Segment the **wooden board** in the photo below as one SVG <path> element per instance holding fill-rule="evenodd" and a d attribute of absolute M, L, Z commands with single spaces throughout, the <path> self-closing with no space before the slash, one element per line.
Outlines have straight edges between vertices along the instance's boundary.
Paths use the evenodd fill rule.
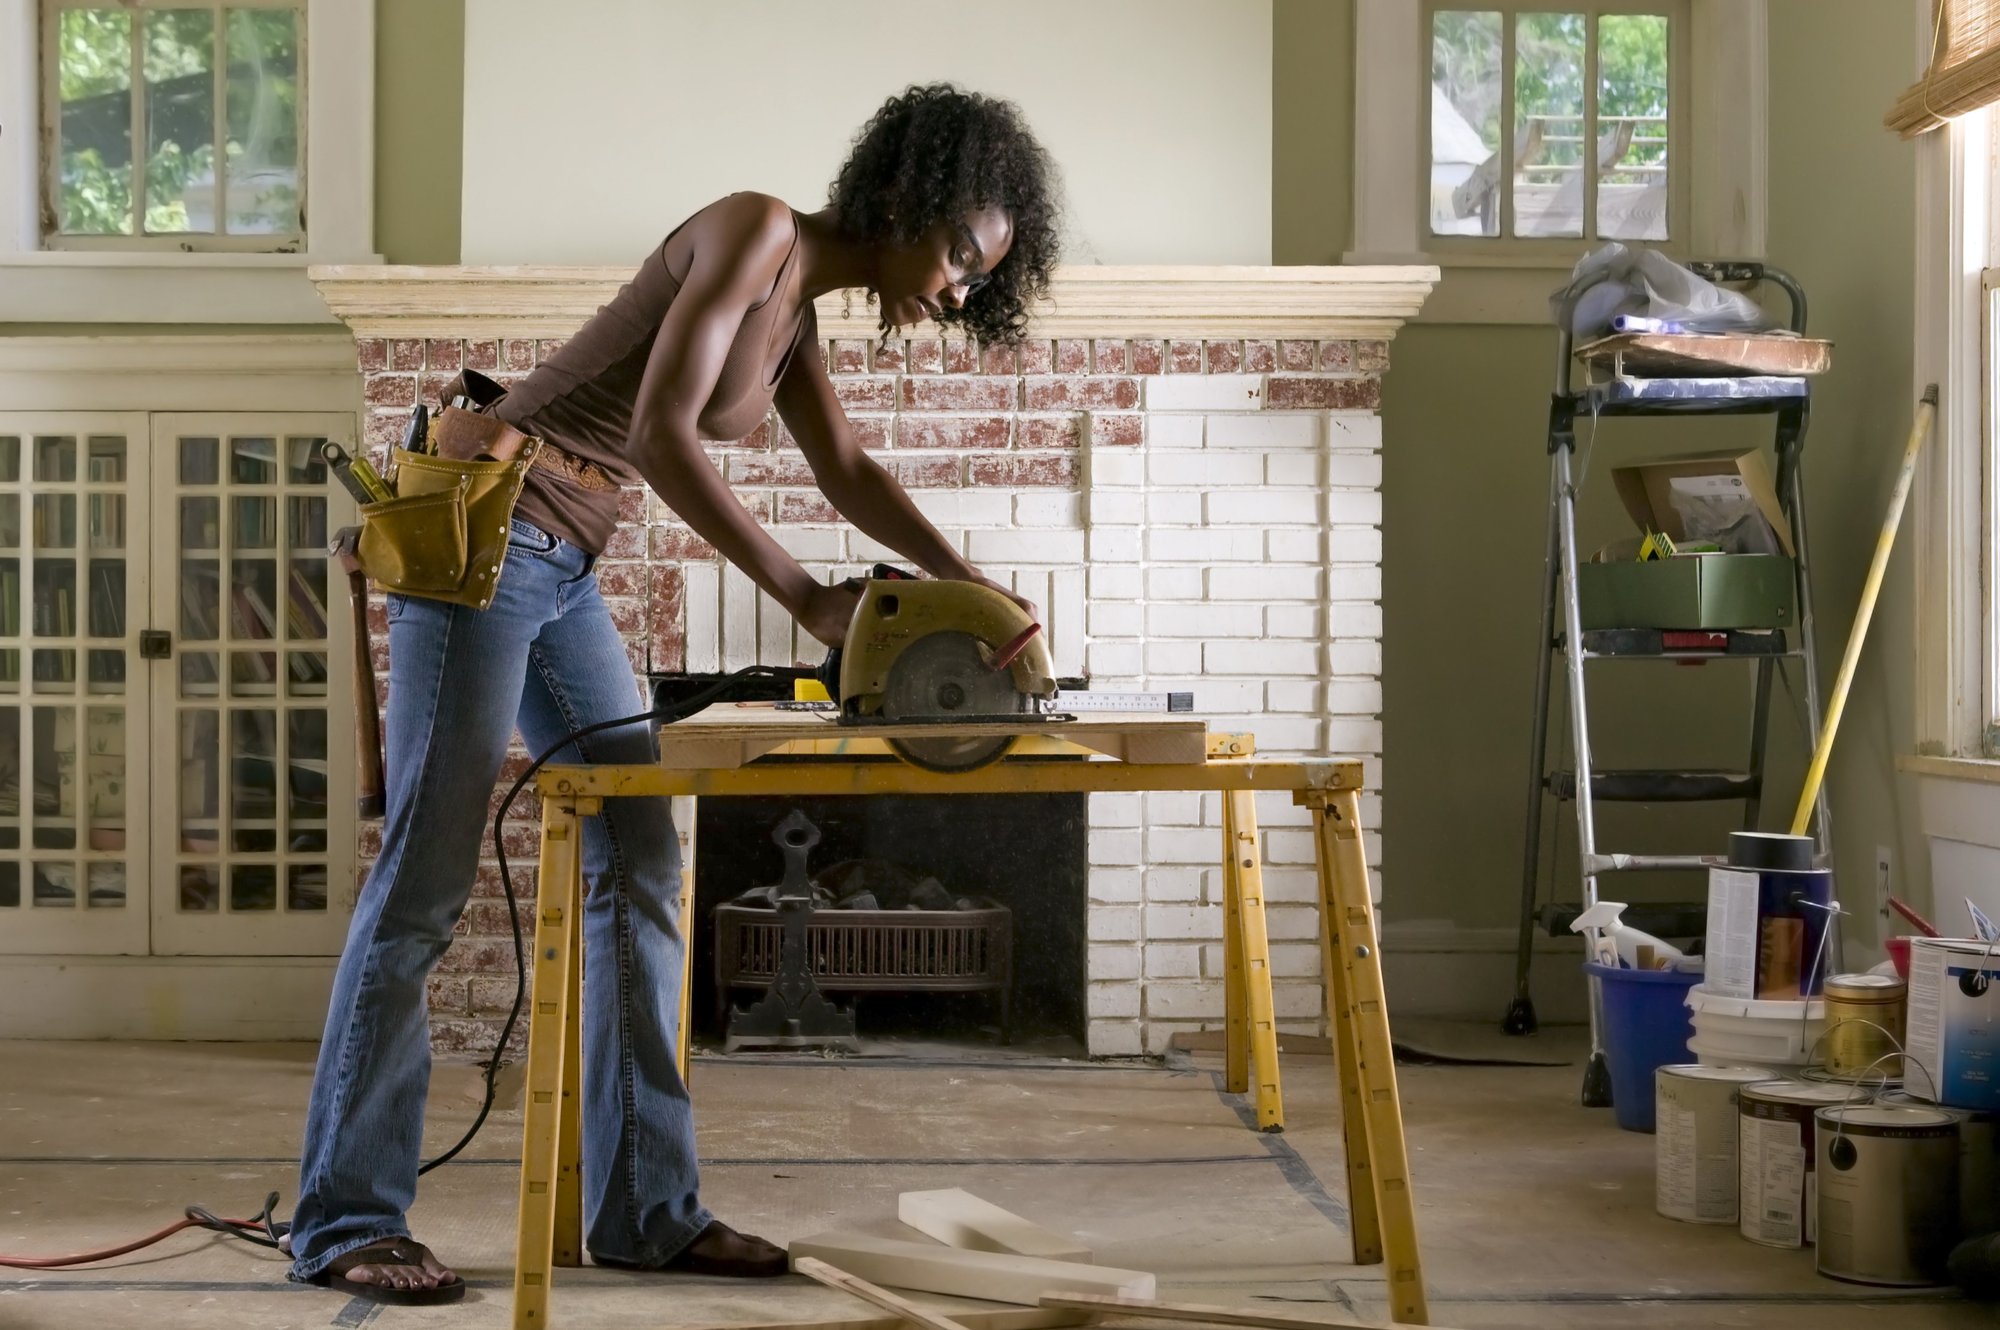
<path fill-rule="evenodd" d="M 1210 1325 L 1256 1327 L 1262 1330 L 1373 1330 L 1366 1323 L 1345 1319 L 1201 1304 L 1176 1303 L 1112 1296 L 1051 1294 L 1041 1299 L 1041 1306 L 1088 1311 L 1100 1316 L 1192 1322 Z"/>
<path fill-rule="evenodd" d="M 969 1250 L 1004 1252 L 1052 1260 L 1089 1263 L 1093 1254 L 1070 1236 L 1055 1232 L 958 1188 L 900 1193 L 898 1200 L 899 1221 L 949 1246 Z"/>
<path fill-rule="evenodd" d="M 876 1284 L 1033 1307 L 1047 1293 L 1085 1293 L 1148 1298 L 1156 1294 L 1156 1276 L 1147 1272 L 1048 1260 L 1005 1253 L 973 1251 L 847 1232 L 831 1232 L 792 1242 L 789 1251 L 795 1266 L 800 1257 L 813 1257 Z"/>
<path fill-rule="evenodd" d="M 970 1330 L 1045 1330 L 1082 1325 L 1094 1319 L 1092 1313 L 1070 1308 L 1008 1306 L 989 1309 L 939 1309 L 943 1314 Z M 901 1315 L 880 1314 L 872 1316 L 834 1317 L 808 1320 L 741 1323 L 720 1323 L 675 1328 L 679 1330 L 908 1330 L 909 1320 Z"/>
<path fill-rule="evenodd" d="M 836 757 L 871 756 L 889 751 L 880 741 L 890 738 L 951 738 L 1014 735 L 1063 741 L 1075 747 L 1137 765 L 1200 763 L 1208 756 L 1207 722 L 1184 714 L 1138 713 L 1086 713 L 1071 721 L 1024 720 L 955 725 L 842 724 L 826 713 L 779 711 L 767 702 L 713 706 L 686 719 L 659 727 L 662 766 L 676 770 L 735 768 L 772 753 Z"/>
<path fill-rule="evenodd" d="M 970 1330 L 964 1324 L 933 1310 L 907 1300 L 890 1291 L 812 1257 L 799 1257 L 794 1260 L 794 1270 L 830 1287 L 846 1292 L 903 1317 L 910 1322 L 927 1330 Z"/>
<path fill-rule="evenodd" d="M 1830 368 L 1832 342 L 1775 333 L 1734 335 L 1700 334 L 1622 333 L 1599 338 L 1578 348 L 1576 354 L 1585 360 L 1614 366 L 1615 372 L 1643 377 L 1659 375 L 1708 377 L 1750 375 L 1802 376 L 1823 373 Z"/>

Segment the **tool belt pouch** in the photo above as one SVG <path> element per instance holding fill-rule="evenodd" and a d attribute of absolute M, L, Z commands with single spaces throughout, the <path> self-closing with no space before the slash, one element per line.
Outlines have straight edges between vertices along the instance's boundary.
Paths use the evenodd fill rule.
<path fill-rule="evenodd" d="M 391 481 L 397 497 L 360 507 L 363 524 L 358 543 L 358 559 L 367 576 L 385 591 L 486 608 L 493 599 L 506 557 L 512 513 L 541 442 L 489 417 L 449 408 L 432 425 L 432 447 L 462 455 L 444 456 L 394 449 Z M 507 455 L 498 460 L 477 445 L 488 435 Z"/>

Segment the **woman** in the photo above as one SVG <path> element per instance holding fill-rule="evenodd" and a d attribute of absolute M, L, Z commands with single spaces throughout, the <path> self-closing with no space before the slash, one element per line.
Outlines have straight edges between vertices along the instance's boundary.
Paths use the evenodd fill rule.
<path fill-rule="evenodd" d="M 822 210 L 802 216 L 770 196 L 737 193 L 707 207 L 679 226 L 608 305 L 491 411 L 546 444 L 518 505 L 498 594 L 485 611 L 420 598 L 390 597 L 391 680 L 387 713 L 389 806 L 380 855 L 361 894 L 336 979 L 309 1108 L 292 1242 L 293 1277 L 384 1301 L 444 1301 L 463 1296 L 462 1280 L 409 1233 L 429 1064 L 425 984 L 469 895 L 491 793 L 515 724 L 536 753 L 587 724 L 634 713 L 637 694 L 629 661 L 590 571 L 615 526 L 618 486 L 643 479 L 690 525 L 826 644 L 840 642 L 857 599 L 853 589 L 819 584 L 748 515 L 706 456 L 699 440 L 746 436 L 775 404 L 829 501 L 861 530 L 936 577 L 986 582 L 855 440 L 816 348 L 815 296 L 863 286 L 879 304 L 883 331 L 931 319 L 993 344 L 1018 340 L 1029 301 L 1045 292 L 1057 245 L 1053 168 L 1012 105 L 936 84 L 890 99 L 862 131 Z M 583 1178 L 587 1247 L 599 1264 L 741 1276 L 782 1274 L 784 1251 L 715 1220 L 699 1202 L 691 1105 L 676 1065 L 674 1023 L 685 949 L 675 919 L 680 864 L 666 800 L 613 798 L 586 826 Z M 657 760 L 650 727 L 636 724 L 579 740 L 562 760 L 641 763 Z"/>

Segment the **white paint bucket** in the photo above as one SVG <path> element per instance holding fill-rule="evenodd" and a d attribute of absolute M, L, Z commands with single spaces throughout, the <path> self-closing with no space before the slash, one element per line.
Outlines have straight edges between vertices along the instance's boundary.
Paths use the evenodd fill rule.
<path fill-rule="evenodd" d="M 1821 1274 L 1846 1281 L 1885 1286 L 1931 1286 L 1948 1282 L 1947 1262 L 1957 1231 L 1958 1123 L 1948 1113 L 1931 1108 L 1872 1105 L 1823 1109 L 1815 1116 L 1819 1165 L 1817 1267 Z"/>
<path fill-rule="evenodd" d="M 1690 1064 L 1660 1067 L 1656 1072 L 1656 1210 L 1665 1217 L 1692 1223 L 1731 1224 L 1738 1221 L 1738 1094 L 1742 1086 L 1774 1078 L 1766 1068 L 1724 1068 Z"/>
<path fill-rule="evenodd" d="M 1687 996 L 1693 1032 L 1688 1047 L 1702 1063 L 1719 1066 L 1789 1067 L 1806 1065 L 1827 1027 L 1823 1000 L 1762 1000 L 1718 995 L 1698 985 Z"/>
<path fill-rule="evenodd" d="M 1858 1096 L 1850 1085 L 1769 1080 L 1741 1088 L 1739 1099 L 1739 1230 L 1745 1238 L 1763 1245 L 1795 1249 L 1814 1242 L 1816 1219 L 1816 1148 L 1814 1115 L 1819 1108 L 1845 1104 L 1852 1099 L 1865 1102 L 1865 1092 Z"/>
<path fill-rule="evenodd" d="M 2000 1114 L 1932 1105 L 1904 1091 L 1887 1091 L 1877 1096 L 1876 1103 L 1886 1106 L 1935 1108 L 1952 1116 L 1959 1124 L 1959 1239 L 2000 1231 Z"/>

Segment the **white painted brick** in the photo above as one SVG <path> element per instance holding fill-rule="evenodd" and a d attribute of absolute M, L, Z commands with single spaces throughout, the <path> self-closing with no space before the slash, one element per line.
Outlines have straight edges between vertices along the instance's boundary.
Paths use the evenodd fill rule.
<path fill-rule="evenodd" d="M 1377 605 L 1348 602 L 1339 602 L 1329 606 L 1330 619 L 1328 627 L 1329 636 L 1335 638 L 1381 638 L 1383 619 L 1381 606 Z"/>
<path fill-rule="evenodd" d="M 1268 561 L 1275 563 L 1320 564 L 1324 558 L 1324 543 L 1322 531 L 1316 527 L 1282 528 L 1271 529 L 1266 535 Z"/>
<path fill-rule="evenodd" d="M 1087 926 L 1088 940 L 1092 942 L 1138 942 L 1141 936 L 1142 908 L 1135 906 L 1118 906 L 1106 905 L 1092 908 L 1087 913 Z"/>
<path fill-rule="evenodd" d="M 1342 413 L 1336 412 L 1324 417 L 1329 447 L 1337 449 L 1379 449 L 1382 441 L 1382 423 L 1379 415 L 1371 412 Z"/>
<path fill-rule="evenodd" d="M 1163 1057 L 1175 1049 L 1175 1037 L 1184 1032 L 1194 1032 L 1206 1027 L 1201 1023 L 1169 1022 L 1150 1018 L 1143 1027 L 1147 1055 L 1158 1057 Z"/>
<path fill-rule="evenodd" d="M 1087 974 L 1090 981 L 1108 981 L 1138 978 L 1142 971 L 1143 952 L 1139 946 L 1127 943 L 1090 944 L 1087 954 Z"/>
<path fill-rule="evenodd" d="M 1259 820 L 1263 826 L 1309 827 L 1312 823 L 1311 811 L 1292 803 L 1289 795 L 1263 794 L 1257 799 Z"/>
<path fill-rule="evenodd" d="M 733 565 L 725 564 L 723 568 L 721 628 L 721 669 L 731 671 L 757 663 L 758 638 L 756 613 L 759 590 L 746 574 Z"/>
<path fill-rule="evenodd" d="M 1308 1019 L 1324 1012 L 1322 989 L 1318 983 L 1288 982 L 1274 983 L 1274 1015 L 1282 1019 Z"/>
<path fill-rule="evenodd" d="M 689 672 L 717 672 L 720 667 L 720 568 L 712 563 L 688 565 L 685 570 L 686 640 L 686 665 Z"/>
<path fill-rule="evenodd" d="M 1145 519 L 1145 495 L 1139 491 L 1094 489 L 1090 495 L 1088 506 L 1089 521 L 1094 525 L 1141 524 Z"/>
<path fill-rule="evenodd" d="M 1196 449 L 1202 447 L 1204 431 L 1204 417 L 1197 414 L 1175 414 L 1150 411 L 1147 416 L 1147 441 L 1150 448 Z"/>
<path fill-rule="evenodd" d="M 859 561 L 902 563 L 907 562 L 907 557 L 857 530 L 848 532 L 849 540 L 849 557 Z M 941 531 L 954 549 L 963 550 L 963 532 L 947 529 Z M 773 527 L 774 533 L 797 528 Z"/>
<path fill-rule="evenodd" d="M 967 556 L 976 564 L 997 563 L 1050 564 L 1081 563 L 1085 554 L 1085 540 L 1083 531 L 1038 530 L 1032 531 L 993 530 L 967 532 Z"/>
<path fill-rule="evenodd" d="M 1140 1015 L 1142 990 L 1139 984 L 1131 982 L 1089 983 L 1086 992 L 1086 1011 L 1091 1019 L 1133 1018 Z"/>
<path fill-rule="evenodd" d="M 1006 527 L 1013 520 L 1012 494 L 1003 489 L 970 489 L 962 492 L 961 511 L 961 524 L 966 527 Z"/>
<path fill-rule="evenodd" d="M 1146 494 L 1147 521 L 1156 526 L 1199 526 L 1202 521 L 1202 493 L 1194 490 L 1179 491 L 1151 491 Z"/>
<path fill-rule="evenodd" d="M 1208 418 L 1206 441 L 1208 448 L 1238 448 L 1263 450 L 1290 449 L 1317 450 L 1322 437 L 1322 416 L 1313 413 L 1291 412 L 1268 414 L 1229 412 L 1212 415 Z"/>
<path fill-rule="evenodd" d="M 1180 674 L 1196 672 L 1202 668 L 1203 645 L 1200 641 L 1190 640 L 1177 642 L 1150 642 L 1145 645 L 1144 657 L 1146 664 L 1145 674 L 1153 675 L 1168 673 Z"/>
<path fill-rule="evenodd" d="M 820 528 L 784 525 L 767 528 L 778 544 L 800 562 L 831 562 L 840 560 L 843 556 L 842 530 L 838 528 Z"/>
<path fill-rule="evenodd" d="M 1082 673 L 1086 635 L 1083 618 L 1088 600 L 1085 587 L 1086 578 L 1083 568 L 1060 568 L 1049 573 L 1048 600 L 1042 603 L 1045 615 L 1044 620 L 1051 637 L 1051 663 L 1058 676 L 1072 676 Z"/>
<path fill-rule="evenodd" d="M 909 491 L 909 497 L 923 515 L 934 525 L 940 527 L 963 527 L 963 501 L 969 491 L 954 489 L 915 489 Z"/>
<path fill-rule="evenodd" d="M 1144 527 L 1139 526 L 1097 526 L 1089 529 L 1087 546 L 1091 563 L 1138 563 L 1142 557 Z"/>
<path fill-rule="evenodd" d="M 1318 600 L 1322 594 L 1320 569 L 1310 566 L 1269 564 L 1254 568 L 1215 568 L 1208 572 L 1207 588 L 1209 597 L 1215 600 L 1244 600 L 1267 601 L 1290 600 Z"/>
<path fill-rule="evenodd" d="M 1329 570 L 1326 595 L 1328 599 L 1338 601 L 1361 600 L 1380 600 L 1382 596 L 1382 576 L 1380 566 L 1340 565 Z"/>
<path fill-rule="evenodd" d="M 1382 460 L 1379 453 L 1341 453 L 1328 454 L 1325 459 L 1326 468 L 1325 482 L 1329 487 L 1379 489 L 1382 478 Z"/>
<path fill-rule="evenodd" d="M 1334 715 L 1378 715 L 1382 710 L 1382 687 L 1378 680 L 1344 680 L 1328 684 L 1324 709 Z"/>
<path fill-rule="evenodd" d="M 1265 705 L 1274 713 L 1314 713 L 1320 710 L 1321 685 L 1315 682 L 1293 681 L 1274 681 L 1264 686 Z"/>
<path fill-rule="evenodd" d="M 1152 687 L 1161 691 L 1188 691 L 1194 693 L 1195 713 L 1204 715 L 1228 712 L 1245 713 L 1260 709 L 1261 684 L 1250 681 L 1227 680 L 1210 677 L 1198 677 L 1190 679 L 1170 679 L 1156 676 L 1151 682 Z"/>
<path fill-rule="evenodd" d="M 1127 487 L 1141 485 L 1144 480 L 1144 458 L 1140 450 L 1124 447 L 1117 449 L 1093 449 L 1088 455 L 1087 468 L 1088 482 L 1092 487 L 1121 486 Z"/>
<path fill-rule="evenodd" d="M 1263 484 L 1265 477 L 1264 457 L 1256 453 L 1174 451 L 1154 453 L 1149 459 L 1147 473 L 1149 482 L 1156 485 L 1207 487 L 1215 486 L 1250 486 Z"/>
<path fill-rule="evenodd" d="M 1361 822 L 1364 829 L 1377 830 L 1381 829 L 1382 798 L 1380 794 L 1363 793 L 1358 800 Z"/>
<path fill-rule="evenodd" d="M 1088 795 L 1089 821 L 1093 828 L 1137 827 L 1142 825 L 1144 795 L 1132 793 L 1097 792 Z"/>
<path fill-rule="evenodd" d="M 1093 1057 L 1134 1057 L 1146 1052 L 1142 1026 L 1134 1021 L 1099 1020 L 1089 1022 L 1087 1037 L 1087 1053 Z"/>
<path fill-rule="evenodd" d="M 1320 606 L 1307 604 L 1271 605 L 1266 612 L 1266 634 L 1273 638 L 1320 639 L 1323 635 L 1323 613 Z"/>
<path fill-rule="evenodd" d="M 1318 881 L 1316 871 L 1267 866 L 1265 874 L 1265 898 L 1268 904 L 1291 904 L 1316 905 L 1318 898 Z"/>
<path fill-rule="evenodd" d="M 1112 869 L 1094 866 L 1089 876 L 1088 895 L 1092 903 L 1132 905 L 1144 903 L 1144 875 L 1136 869 Z"/>
<path fill-rule="evenodd" d="M 1196 566 L 1168 566 L 1149 567 L 1145 573 L 1145 596 L 1153 600 L 1202 600 L 1205 594 L 1203 568 Z"/>
<path fill-rule="evenodd" d="M 1207 829 L 1152 826 L 1145 831 L 1145 859 L 1150 864 L 1182 864 L 1205 865 L 1214 863 L 1220 858 L 1220 839 Z"/>
<path fill-rule="evenodd" d="M 1382 723 L 1378 720 L 1331 718 L 1326 722 L 1325 751 L 1339 755 L 1363 753 L 1380 753 L 1382 749 Z"/>
<path fill-rule="evenodd" d="M 1326 521 L 1330 524 L 1380 525 L 1382 518 L 1382 497 L 1379 491 L 1347 490 L 1333 490 L 1326 494 Z"/>
<path fill-rule="evenodd" d="M 1253 411 L 1263 407 L 1265 385 L 1263 376 L 1254 374 L 1178 374 L 1142 377 L 1144 404 L 1148 411 L 1191 411 L 1214 412 Z"/>
<path fill-rule="evenodd" d="M 1174 905 L 1150 905 L 1144 911 L 1146 937 L 1150 940 L 1203 940 L 1220 938 L 1222 925 L 1221 911 L 1210 908 Z"/>
<path fill-rule="evenodd" d="M 1113 866 L 1136 865 L 1144 862 L 1141 850 L 1141 833 L 1135 830 L 1121 829 L 1094 829 L 1089 836 L 1089 862 L 1094 866 Z"/>
<path fill-rule="evenodd" d="M 1198 602 L 1161 602 L 1144 606 L 1146 632 L 1153 637 L 1259 637 L 1263 631 L 1263 611 L 1260 606 L 1239 604 L 1214 604 Z"/>
<path fill-rule="evenodd" d="M 1129 602 L 1101 601 L 1088 607 L 1088 630 L 1093 637 L 1138 637 L 1144 632 L 1145 609 L 1142 605 Z"/>
<path fill-rule="evenodd" d="M 1086 652 L 1087 672 L 1095 683 L 1107 677 L 1135 677 L 1144 674 L 1144 649 L 1141 644 L 1132 642 L 1090 642 Z"/>
<path fill-rule="evenodd" d="M 1297 906 L 1283 906 L 1272 904 L 1267 906 L 1267 934 L 1274 941 L 1288 941 L 1306 939 L 1316 940 L 1319 934 L 1317 909 Z"/>
<path fill-rule="evenodd" d="M 1188 944 L 1147 944 L 1144 949 L 1144 973 L 1148 979 L 1198 979 L 1201 975 L 1199 946 Z"/>
<path fill-rule="evenodd" d="M 1144 795 L 1145 823 L 1154 826 L 1198 826 L 1201 822 L 1201 797 L 1198 791 L 1157 791 Z"/>
<path fill-rule="evenodd" d="M 1363 527 L 1335 527 L 1326 532 L 1326 559 L 1332 563 L 1352 562 L 1366 564 L 1379 564 L 1382 557 L 1382 535 L 1379 528 Z"/>
<path fill-rule="evenodd" d="M 1151 868 L 1145 871 L 1144 903 L 1195 903 L 1202 900 L 1203 874 L 1201 870 L 1192 868 Z M 1220 858 L 1220 837 L 1214 837 L 1211 846 L 1214 856 Z"/>
<path fill-rule="evenodd" d="M 1321 752 L 1323 742 L 1322 721 L 1314 719 L 1273 716 L 1258 718 L 1254 724 L 1260 750 L 1274 750 L 1305 753 Z"/>
<path fill-rule="evenodd" d="M 1013 520 L 1023 527 L 1074 527 L 1082 524 L 1082 495 L 1076 492 L 1039 490 L 1017 494 L 1014 498 Z"/>
<path fill-rule="evenodd" d="M 1093 565 L 1087 569 L 1087 585 L 1089 597 L 1093 600 L 1125 599 L 1138 600 L 1145 594 L 1145 572 L 1137 567 L 1126 565 Z"/>
<path fill-rule="evenodd" d="M 1315 837 L 1311 831 L 1294 829 L 1272 829 L 1264 831 L 1264 856 L 1267 863 L 1274 865 L 1310 865 L 1316 862 Z"/>
<path fill-rule="evenodd" d="M 1204 943 L 1201 948 L 1202 956 L 1202 972 L 1205 977 L 1216 979 L 1225 979 L 1227 974 L 1227 964 L 1222 943 Z"/>
<path fill-rule="evenodd" d="M 1313 642 L 1266 641 L 1262 642 L 1210 642 L 1204 647 L 1203 668 L 1207 673 L 1249 675 L 1318 675 L 1320 668 L 1320 648 Z"/>
<path fill-rule="evenodd" d="M 1201 563 L 1262 561 L 1263 557 L 1263 533 L 1252 528 L 1222 529 L 1152 530 L 1147 532 L 1145 541 L 1148 557 L 1154 560 Z"/>
<path fill-rule="evenodd" d="M 1279 524 L 1306 524 L 1319 522 L 1321 496 L 1315 492 L 1261 489 L 1254 492 L 1220 492 L 1208 494 L 1206 498 L 1207 520 L 1212 524 L 1253 524 L 1263 527 Z"/>
<path fill-rule="evenodd" d="M 1148 1018 L 1217 1019 L 1224 1017 L 1224 985 L 1211 981 L 1167 981 L 1147 983 L 1145 990 L 1145 1006 Z"/>
<path fill-rule="evenodd" d="M 1328 673 L 1336 675 L 1379 675 L 1382 667 L 1382 648 L 1378 641 L 1343 641 L 1332 642 L 1328 648 Z"/>
<path fill-rule="evenodd" d="M 1268 454 L 1265 461 L 1265 478 L 1270 485 L 1313 487 L 1321 485 L 1322 459 L 1315 453 Z"/>

